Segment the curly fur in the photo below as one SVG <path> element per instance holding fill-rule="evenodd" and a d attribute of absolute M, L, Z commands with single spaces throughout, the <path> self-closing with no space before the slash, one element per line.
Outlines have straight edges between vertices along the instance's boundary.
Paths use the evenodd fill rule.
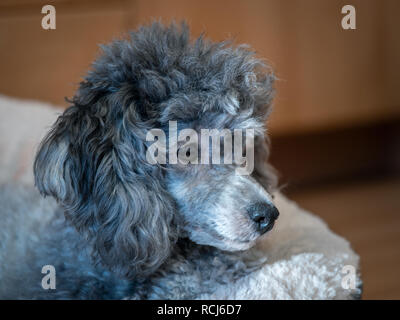
<path fill-rule="evenodd" d="M 58 119 L 41 144 L 34 163 L 35 183 L 42 194 L 54 197 L 64 211 L 66 223 L 59 209 L 53 209 L 54 215 L 43 236 L 38 235 L 30 249 L 35 252 L 35 265 L 39 266 L 45 260 L 57 266 L 58 276 L 65 280 L 51 297 L 66 298 L 120 298 L 128 293 L 137 298 L 158 297 L 191 297 L 187 290 L 176 296 L 168 291 L 165 284 L 156 286 L 157 279 L 174 287 L 167 279 L 179 268 L 190 270 L 194 265 L 211 263 L 208 257 L 216 257 L 228 266 L 233 265 L 242 266 L 232 269 L 232 279 L 249 267 L 243 262 L 241 253 L 231 253 L 251 248 L 260 236 L 244 213 L 247 207 L 258 201 L 272 203 L 270 194 L 276 182 L 274 171 L 266 162 L 269 151 L 264 125 L 270 111 L 274 77 L 270 70 L 244 46 L 235 47 L 226 42 L 212 43 L 201 37 L 191 43 L 186 25 L 165 27 L 158 22 L 130 34 L 128 39 L 117 40 L 102 48 L 102 54 L 95 62 L 71 101 L 72 105 Z M 152 128 L 166 128 L 169 120 L 175 120 L 183 127 L 198 129 L 202 128 L 255 129 L 255 170 L 250 177 L 239 177 L 234 175 L 233 165 L 213 166 L 189 166 L 185 169 L 164 165 L 148 164 L 145 155 L 148 145 L 145 134 Z M 47 297 L 43 290 L 27 288 L 27 293 L 14 293 L 20 297 Z"/>

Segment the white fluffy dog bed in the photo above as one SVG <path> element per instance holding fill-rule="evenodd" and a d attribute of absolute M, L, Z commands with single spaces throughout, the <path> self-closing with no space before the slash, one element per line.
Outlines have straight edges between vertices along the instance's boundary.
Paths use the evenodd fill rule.
<path fill-rule="evenodd" d="M 358 275 L 352 276 L 352 270 L 359 270 L 359 258 L 354 252 L 346 240 L 334 234 L 321 219 L 302 209 L 281 194 L 277 194 L 276 205 L 280 212 L 280 218 L 276 226 L 259 246 L 260 252 L 268 259 L 264 267 L 228 285 L 216 287 L 215 293 L 199 296 L 200 299 L 348 299 L 359 298 L 361 294 L 361 281 Z M 16 182 L 29 185 L 33 184 L 32 166 L 35 150 L 41 138 L 62 111 L 48 104 L 8 98 L 0 95 L 0 183 Z"/>

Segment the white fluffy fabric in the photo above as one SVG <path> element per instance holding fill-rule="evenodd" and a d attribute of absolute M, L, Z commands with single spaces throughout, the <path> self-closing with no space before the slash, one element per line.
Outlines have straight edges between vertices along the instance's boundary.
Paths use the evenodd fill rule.
<path fill-rule="evenodd" d="M 57 117 L 63 110 L 42 102 L 26 101 L 7 97 L 0 94 L 0 183 L 11 181 L 18 182 L 29 185 L 33 184 L 33 161 L 36 149 L 42 138 L 54 122 Z"/>
<path fill-rule="evenodd" d="M 276 198 L 276 204 L 281 214 L 275 227 L 259 246 L 260 251 L 267 257 L 267 262 L 264 267 L 230 284 L 217 287 L 213 294 L 201 295 L 198 299 L 351 299 L 361 297 L 361 281 L 357 274 L 356 281 L 356 288 L 344 288 L 342 283 L 351 284 L 351 277 L 346 277 L 343 267 L 350 266 L 355 270 L 359 270 L 359 258 L 351 248 L 349 242 L 334 234 L 321 219 L 302 209 L 279 193 Z M 0 183 L 6 183 L 11 181 L 29 185 L 33 184 L 32 166 L 35 150 L 44 134 L 50 127 L 62 110 L 48 104 L 10 98 L 0 95 Z"/>

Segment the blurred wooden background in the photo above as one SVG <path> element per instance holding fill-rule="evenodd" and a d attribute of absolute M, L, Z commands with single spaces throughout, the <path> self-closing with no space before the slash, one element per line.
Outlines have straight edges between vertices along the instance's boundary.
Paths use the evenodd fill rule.
<path fill-rule="evenodd" d="M 384 1 L 363 0 L 351 1 L 357 11 L 357 30 L 342 30 L 341 25 L 341 7 L 349 1 L 294 0 L 290 1 L 266 0 L 197 1 L 193 0 L 98 0 L 43 1 L 37 0 L 3 0 L 0 4 L 0 68 L 2 75 L 0 82 L 0 91 L 5 94 L 48 101 L 65 106 L 64 97 L 72 95 L 80 79 L 98 52 L 98 44 L 106 42 L 141 24 L 161 17 L 163 21 L 187 19 L 195 36 L 203 31 L 214 40 L 222 40 L 232 36 L 238 43 L 247 43 L 272 65 L 280 79 L 277 85 L 278 92 L 275 111 L 270 124 L 271 133 L 279 135 L 362 124 L 400 117 L 399 65 L 400 45 L 398 40 L 400 23 L 398 17 L 400 5 L 398 0 Z M 48 3 L 54 4 L 57 11 L 57 30 L 46 30 L 41 29 L 41 6 Z"/>
<path fill-rule="evenodd" d="M 400 204 L 394 194 L 400 195 L 400 185 L 397 181 L 400 168 L 400 1 L 396 0 L 228 0 L 224 1 L 208 0 L 197 1 L 191 0 L 61 0 L 51 1 L 29 0 L 1 0 L 0 5 L 0 93 L 12 96 L 48 101 L 63 107 L 67 106 L 63 97 L 71 97 L 79 82 L 98 53 L 98 43 L 106 43 L 143 23 L 160 18 L 165 22 L 185 20 L 190 24 L 194 37 L 205 30 L 207 36 L 215 40 L 234 38 L 236 43 L 247 43 L 271 64 L 279 78 L 274 110 L 268 126 L 272 139 L 272 161 L 281 173 L 283 182 L 288 184 L 287 193 L 307 207 L 313 209 L 331 223 L 332 228 L 349 238 L 364 260 L 365 298 L 400 298 L 400 281 L 394 271 L 400 267 L 399 232 L 393 229 L 393 225 L 400 227 L 400 222 L 395 213 L 400 213 Z M 371 254 L 371 242 L 363 228 L 362 221 L 376 221 L 379 217 L 388 228 L 375 236 L 382 237 L 381 246 L 374 246 L 377 253 L 388 247 L 392 248 L 384 263 L 380 260 L 381 266 Z M 41 7 L 46 4 L 53 4 L 57 11 L 57 30 L 42 30 L 41 25 Z M 356 7 L 357 30 L 342 30 L 341 25 L 341 7 L 350 3 Z M 376 187 L 381 197 L 374 200 L 375 206 L 359 200 L 362 194 L 368 198 Z M 391 292 L 379 287 L 379 273 L 390 275 L 385 284 L 391 283 Z M 358 210 L 365 213 L 365 217 L 352 214 L 355 206 L 351 201 L 356 201 Z M 379 212 L 379 201 L 391 204 L 384 212 Z M 366 192 L 362 187 L 366 180 L 373 185 Z M 346 181 L 357 181 L 345 189 Z M 336 200 L 340 195 L 344 199 L 338 204 Z M 336 217 L 333 208 L 341 211 Z M 387 194 L 392 195 L 391 201 L 387 201 Z M 343 229 L 350 221 L 352 227 Z M 344 194 L 340 193 L 343 188 L 348 191 Z"/>

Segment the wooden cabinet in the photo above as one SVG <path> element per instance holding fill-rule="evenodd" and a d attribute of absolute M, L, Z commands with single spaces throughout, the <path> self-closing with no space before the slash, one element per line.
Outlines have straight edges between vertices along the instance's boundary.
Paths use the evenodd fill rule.
<path fill-rule="evenodd" d="M 187 19 L 195 36 L 203 31 L 214 40 L 222 40 L 232 36 L 236 43 L 247 43 L 254 48 L 259 56 L 265 58 L 272 66 L 279 78 L 274 112 L 269 125 L 273 135 L 281 135 L 302 132 L 310 132 L 382 121 L 400 116 L 400 61 L 400 21 L 398 17 L 400 10 L 400 2 L 395 0 L 376 1 L 370 0 L 330 1 L 308 0 L 229 0 L 224 1 L 206 0 L 199 1 L 189 0 L 52 1 L 57 11 L 57 30 L 45 30 L 41 28 L 41 8 L 45 3 L 38 0 L 3 1 L 0 5 L 0 93 L 27 98 L 39 99 L 65 106 L 64 97 L 72 95 L 81 78 L 98 52 L 98 43 L 104 43 L 141 24 L 160 18 L 164 21 Z M 341 8 L 348 2 L 356 7 L 357 30 L 343 30 L 341 26 Z"/>

